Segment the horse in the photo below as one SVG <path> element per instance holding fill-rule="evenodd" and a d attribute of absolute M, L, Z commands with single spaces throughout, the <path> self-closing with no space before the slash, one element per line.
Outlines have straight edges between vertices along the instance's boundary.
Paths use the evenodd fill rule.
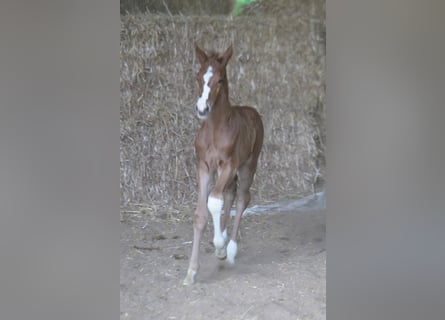
<path fill-rule="evenodd" d="M 201 238 L 209 219 L 209 213 L 213 220 L 214 232 L 213 242 L 217 258 L 228 261 L 230 265 L 234 265 L 237 252 L 237 235 L 243 213 L 251 199 L 250 188 L 254 178 L 260 153 L 262 148 L 264 132 L 263 123 L 261 117 L 254 107 L 246 106 L 231 106 L 229 99 L 229 89 L 226 70 L 227 64 L 232 55 L 232 44 L 220 55 L 213 51 L 207 54 L 195 44 L 196 56 L 201 65 L 197 77 L 199 92 L 198 98 L 195 108 L 196 115 L 201 124 L 195 140 L 195 152 L 197 157 L 198 199 L 193 221 L 193 245 L 188 270 L 183 285 L 190 285 L 195 283 L 195 278 L 199 268 L 199 249 Z M 230 237 L 227 237 L 227 228 L 228 218 L 236 196 L 236 212 Z"/>

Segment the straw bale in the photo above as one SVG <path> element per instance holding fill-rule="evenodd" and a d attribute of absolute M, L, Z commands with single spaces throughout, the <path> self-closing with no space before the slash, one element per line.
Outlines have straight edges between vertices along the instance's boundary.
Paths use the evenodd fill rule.
<path fill-rule="evenodd" d="M 325 14 L 325 0 L 257 0 L 243 7 L 240 15 L 249 16 L 272 16 L 279 18 L 297 14 L 308 17 L 317 17 L 324 20 Z"/>
<path fill-rule="evenodd" d="M 235 5 L 234 0 L 120 0 L 120 10 L 121 14 L 131 14 L 148 12 L 154 14 L 170 14 L 174 15 L 181 14 L 186 15 L 195 14 L 218 15 L 225 15 L 230 13 Z"/>
<path fill-rule="evenodd" d="M 231 105 L 252 105 L 262 114 L 265 130 L 265 140 L 252 190 L 254 203 L 259 203 L 279 199 L 296 197 L 313 191 L 314 185 L 324 174 L 324 54 L 317 50 L 311 32 L 311 21 L 306 17 L 297 15 L 279 19 L 263 16 L 224 17 L 206 16 L 176 16 L 141 14 L 121 16 L 121 137 L 120 150 L 121 172 L 121 207 L 149 204 L 177 207 L 195 203 L 197 197 L 196 168 L 194 149 L 194 137 L 200 125 L 193 111 L 197 96 L 196 72 L 199 66 L 194 54 L 194 41 L 198 42 L 204 49 L 214 49 L 221 52 L 232 42 L 235 53 L 227 66 Z"/>

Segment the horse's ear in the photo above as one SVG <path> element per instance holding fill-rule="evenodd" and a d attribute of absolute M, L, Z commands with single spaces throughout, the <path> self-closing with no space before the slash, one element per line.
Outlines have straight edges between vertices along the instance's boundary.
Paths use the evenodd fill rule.
<path fill-rule="evenodd" d="M 232 55 L 233 51 L 232 49 L 232 45 L 230 45 L 224 53 L 221 58 L 221 64 L 225 67 L 227 64 Z"/>
<path fill-rule="evenodd" d="M 196 55 L 201 64 L 205 63 L 208 59 L 208 58 L 206 54 L 203 50 L 199 48 L 197 44 L 195 44 L 195 47 Z"/>

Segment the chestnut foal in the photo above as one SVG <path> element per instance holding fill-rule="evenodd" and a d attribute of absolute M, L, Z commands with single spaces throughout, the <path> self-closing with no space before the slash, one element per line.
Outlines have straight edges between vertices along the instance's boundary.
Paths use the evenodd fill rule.
<path fill-rule="evenodd" d="M 254 108 L 246 106 L 231 106 L 229 100 L 229 93 L 226 66 L 232 54 L 232 45 L 220 56 L 213 52 L 208 55 L 196 45 L 196 55 L 201 65 L 198 75 L 199 97 L 196 106 L 196 113 L 201 122 L 201 126 L 195 141 L 195 147 L 198 163 L 198 181 L 199 191 L 197 207 L 194 217 L 194 235 L 192 252 L 187 275 L 183 282 L 184 285 L 194 284 L 196 274 L 199 268 L 199 249 L 201 238 L 207 224 L 209 212 L 213 220 L 214 230 L 213 242 L 216 256 L 220 259 L 227 259 L 230 264 L 234 264 L 237 248 L 237 243 L 236 239 L 242 215 L 250 200 L 250 189 L 254 176 L 263 141 L 263 124 L 260 116 Z M 236 195 L 236 214 L 229 240 L 227 238 L 227 221 Z M 214 181 L 215 174 L 217 178 L 212 191 L 210 187 Z"/>

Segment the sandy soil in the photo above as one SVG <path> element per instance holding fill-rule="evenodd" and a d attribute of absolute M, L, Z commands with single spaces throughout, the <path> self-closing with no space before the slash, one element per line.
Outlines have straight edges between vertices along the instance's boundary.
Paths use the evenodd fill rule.
<path fill-rule="evenodd" d="M 192 229 L 191 218 L 186 221 L 174 221 L 170 219 L 150 216 L 145 214 L 122 213 L 121 226 L 120 299 L 121 319 L 259 319 L 326 319 L 326 284 L 325 211 L 295 212 L 287 212 L 246 216 L 242 219 L 238 254 L 235 266 L 230 268 L 225 261 L 220 261 L 215 257 L 212 242 L 212 228 L 211 221 L 205 232 L 201 246 L 201 268 L 197 278 L 197 283 L 189 287 L 181 286 L 188 266 L 188 259 L 191 252 Z"/>

